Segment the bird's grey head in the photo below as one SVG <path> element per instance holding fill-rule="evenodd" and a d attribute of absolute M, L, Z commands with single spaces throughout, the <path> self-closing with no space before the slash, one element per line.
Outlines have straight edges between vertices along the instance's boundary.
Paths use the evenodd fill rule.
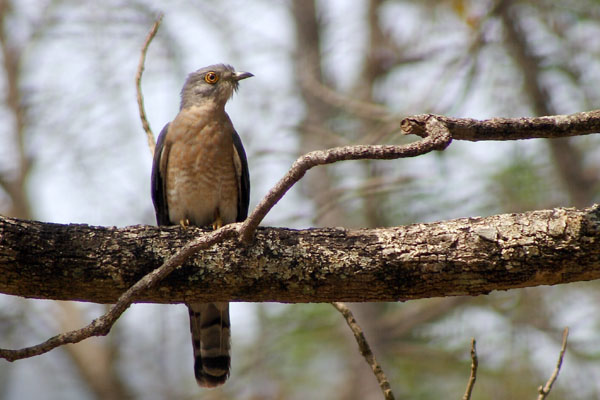
<path fill-rule="evenodd" d="M 253 76 L 253 74 L 246 72 L 236 72 L 232 66 L 224 64 L 217 64 L 202 68 L 190 74 L 189 75 L 181 91 L 181 109 L 196 105 L 200 105 L 209 101 L 214 102 L 216 105 L 224 107 L 225 104 L 237 89 L 239 84 L 239 81 Z"/>

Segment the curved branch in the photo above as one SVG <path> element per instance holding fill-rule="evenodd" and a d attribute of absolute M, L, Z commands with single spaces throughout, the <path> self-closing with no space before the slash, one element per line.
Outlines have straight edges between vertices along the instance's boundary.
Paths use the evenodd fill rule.
<path fill-rule="evenodd" d="M 141 80 L 144 69 L 145 60 L 147 51 L 151 42 L 157 33 L 163 18 L 164 14 L 160 13 L 153 25 L 146 38 L 141 52 L 137 70 L 135 79 L 136 87 L 136 93 L 138 106 L 140 117 L 144 131 L 146 132 L 148 144 L 151 153 L 153 156 L 156 141 L 146 116 L 141 86 Z"/>
<path fill-rule="evenodd" d="M 445 125 L 432 116 L 425 124 L 425 129 L 421 136 L 425 136 L 424 140 L 401 146 L 397 145 L 359 145 L 333 148 L 327 150 L 310 152 L 298 158 L 289 170 L 268 193 L 257 206 L 243 224 L 240 233 L 241 240 L 245 243 L 249 243 L 257 227 L 271 209 L 285 194 L 291 187 L 303 177 L 308 170 L 316 166 L 330 164 L 340 161 L 351 160 L 378 159 L 393 159 L 411 157 L 422 155 L 435 150 L 443 150 L 449 145 L 452 139 Z"/>

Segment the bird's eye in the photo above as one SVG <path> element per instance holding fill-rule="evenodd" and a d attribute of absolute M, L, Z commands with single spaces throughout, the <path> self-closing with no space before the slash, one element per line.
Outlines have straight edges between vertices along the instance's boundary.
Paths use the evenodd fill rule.
<path fill-rule="evenodd" d="M 206 73 L 204 79 L 206 83 L 212 84 L 216 83 L 218 81 L 219 77 L 216 72 L 212 71 L 210 71 Z"/>

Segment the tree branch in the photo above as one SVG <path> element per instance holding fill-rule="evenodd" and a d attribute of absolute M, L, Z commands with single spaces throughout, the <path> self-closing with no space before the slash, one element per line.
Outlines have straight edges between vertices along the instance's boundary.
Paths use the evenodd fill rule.
<path fill-rule="evenodd" d="M 51 224 L 0 217 L 0 292 L 24 297 L 114 303 L 123 292 L 167 260 L 169 267 L 156 274 L 162 277 L 177 266 L 171 260 L 174 254 L 181 260 L 200 249 L 204 249 L 166 277 L 160 286 L 135 289 L 135 301 L 163 303 L 226 301 L 329 302 L 340 301 L 394 301 L 441 296 L 485 294 L 496 290 L 600 279 L 600 206 L 580 210 L 567 208 L 446 221 L 389 228 L 353 230 L 338 228 L 295 230 L 280 228 L 259 228 L 252 246 L 240 246 L 236 239 L 239 223 L 214 232 L 193 228 L 138 226 L 117 228 Z"/>
<path fill-rule="evenodd" d="M 562 342 L 558 360 L 557 364 L 551 376 L 544 386 L 540 386 L 538 389 L 539 394 L 537 400 L 543 400 L 547 397 L 551 390 L 553 385 L 557 378 L 561 368 L 567 344 L 567 340 L 569 331 L 569 327 L 566 327 L 563 332 Z"/>
<path fill-rule="evenodd" d="M 151 129 L 145 113 L 144 102 L 141 86 L 141 80 L 144 69 L 144 67 L 147 51 L 151 42 L 157 33 L 163 18 L 164 14 L 160 13 L 148 34 L 143 45 L 141 52 L 137 70 L 135 79 L 137 100 L 140 117 L 144 131 L 146 132 L 148 144 L 152 156 L 154 154 L 155 142 L 156 142 L 155 137 Z"/>
<path fill-rule="evenodd" d="M 476 379 L 478 364 L 478 359 L 476 349 L 476 341 L 473 337 L 471 340 L 471 352 L 470 350 L 471 358 L 471 366 L 470 375 L 467 387 L 464 395 L 462 400 L 470 400 Z"/>
<path fill-rule="evenodd" d="M 482 121 L 466 118 L 454 118 L 430 114 L 425 114 L 408 117 L 401 121 L 401 129 L 406 134 L 415 134 L 421 136 L 426 132 L 426 124 L 433 117 L 447 126 L 454 140 L 482 141 L 487 140 L 511 140 L 541 138 L 553 138 L 592 134 L 600 132 L 600 110 L 593 111 L 583 112 L 567 115 L 560 115 L 529 118 L 494 118 Z"/>
<path fill-rule="evenodd" d="M 232 224 L 215 231 L 191 240 L 176 253 L 170 257 L 159 267 L 144 276 L 118 297 L 116 304 L 105 314 L 94 320 L 88 325 L 83 328 L 60 334 L 49 339 L 41 344 L 17 350 L 0 349 L 0 357 L 12 361 L 42 354 L 62 345 L 70 343 L 76 343 L 93 336 L 106 336 L 114 324 L 127 308 L 139 297 L 141 293 L 155 286 L 193 254 L 202 249 L 207 248 L 234 235 L 235 231 L 239 224 Z"/>
<path fill-rule="evenodd" d="M 387 378 L 384 372 L 375 358 L 367 341 L 361 328 L 356 321 L 351 311 L 344 303 L 338 302 L 333 302 L 332 304 L 344 317 L 347 323 L 354 335 L 359 348 L 359 351 L 371 368 L 378 382 L 384 396 L 385 400 L 394 400 L 394 396 Z"/>

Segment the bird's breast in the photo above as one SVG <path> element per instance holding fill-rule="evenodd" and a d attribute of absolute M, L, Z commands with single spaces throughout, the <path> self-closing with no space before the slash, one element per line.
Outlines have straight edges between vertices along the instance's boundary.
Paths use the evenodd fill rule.
<path fill-rule="evenodd" d="M 237 215 L 237 203 L 238 193 L 237 179 L 233 159 L 233 144 L 231 131 L 227 123 L 216 120 L 205 121 L 181 113 L 172 123 L 169 134 L 173 133 L 167 169 L 167 197 L 170 221 L 176 223 L 188 218 L 191 224 L 204 227 L 213 223 L 218 214 L 224 223 L 235 222 Z"/>

